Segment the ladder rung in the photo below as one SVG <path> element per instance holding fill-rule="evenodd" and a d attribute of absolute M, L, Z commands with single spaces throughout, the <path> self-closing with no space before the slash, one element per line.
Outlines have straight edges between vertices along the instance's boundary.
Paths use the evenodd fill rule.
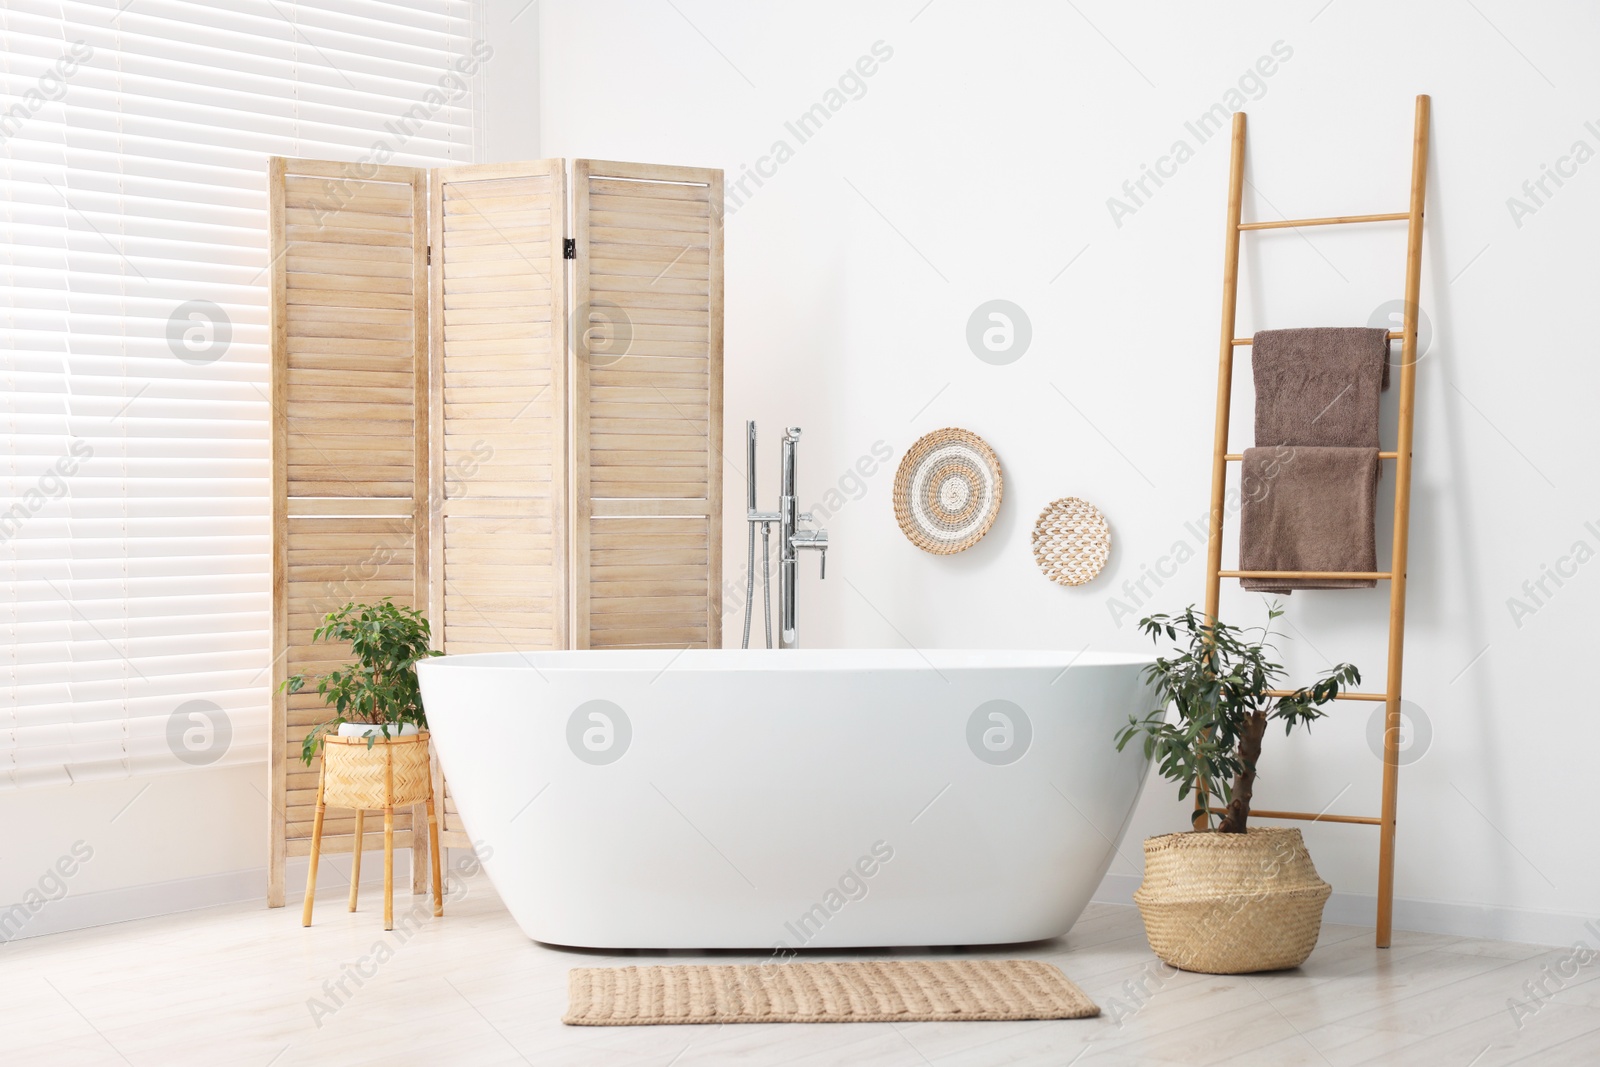
<path fill-rule="evenodd" d="M 1373 817 L 1321 814 L 1298 812 L 1258 810 L 1251 809 L 1250 818 L 1263 818 L 1370 825 L 1382 825 L 1382 819 Z"/>
<path fill-rule="evenodd" d="M 1234 347 L 1247 347 L 1253 345 L 1253 338 L 1249 337 L 1235 337 L 1232 342 Z M 1403 332 L 1399 331 L 1390 331 L 1388 335 L 1390 340 L 1398 340 L 1403 339 Z"/>
<path fill-rule="evenodd" d="M 1391 572 L 1317 571 L 1268 571 L 1246 570 L 1221 570 L 1218 575 L 1223 578 L 1277 579 L 1288 580 L 1315 580 L 1338 579 L 1383 580 L 1392 578 Z"/>
<path fill-rule="evenodd" d="M 1379 459 L 1398 459 L 1399 452 L 1389 451 L 1381 451 L 1377 454 Z M 1238 462 L 1243 460 L 1242 454 L 1225 454 L 1224 459 L 1231 462 Z"/>
<path fill-rule="evenodd" d="M 1359 223 L 1409 220 L 1411 214 L 1404 212 L 1394 213 L 1272 221 L 1242 222 L 1237 227 L 1241 231 Z"/>
<path fill-rule="evenodd" d="M 1374 693 L 1341 691 L 1337 694 L 1336 699 L 1343 700 L 1381 702 L 1386 702 L 1389 696 L 1385 693 Z M 1279 698 L 1291 696 L 1295 691 L 1276 689 L 1266 691 L 1266 695 Z"/>

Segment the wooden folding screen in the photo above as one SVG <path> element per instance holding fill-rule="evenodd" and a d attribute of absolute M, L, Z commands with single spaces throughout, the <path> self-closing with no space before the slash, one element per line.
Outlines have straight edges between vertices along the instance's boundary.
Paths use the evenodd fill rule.
<path fill-rule="evenodd" d="M 310 641 L 323 615 L 347 602 L 392 597 L 396 603 L 419 607 L 426 603 L 428 438 L 427 401 L 427 191 L 425 171 L 274 158 L 270 166 L 271 329 L 273 436 L 273 598 L 270 906 L 283 905 L 285 857 L 308 854 L 318 768 L 299 763 L 300 740 L 330 714 L 313 690 L 287 697 L 279 689 L 287 675 L 328 670 L 344 660 L 347 649 Z M 323 853 L 352 850 L 354 817 L 340 813 L 324 822 Z M 413 813 L 397 816 L 395 845 L 410 847 Z M 413 887 L 424 886 L 423 864 L 414 864 Z"/>
<path fill-rule="evenodd" d="M 567 421 L 565 288 L 565 174 L 562 160 L 470 166 L 435 171 L 432 180 L 431 384 L 433 521 L 430 612 L 437 647 L 448 653 L 568 648 Z M 441 843 L 454 848 L 470 845 L 436 760 L 435 793 L 441 797 Z"/>
<path fill-rule="evenodd" d="M 722 171 L 577 159 L 573 168 L 574 272 L 574 640 L 576 647 L 720 647 L 722 428 Z"/>
<path fill-rule="evenodd" d="M 382 599 L 427 609 L 437 646 L 448 653 L 596 647 L 720 646 L 722 304 L 721 171 L 577 160 L 574 164 L 574 241 L 568 243 L 565 160 L 421 170 L 274 158 L 270 169 L 274 454 L 272 828 L 268 904 L 283 905 L 285 858 L 308 853 L 317 769 L 297 762 L 301 738 L 332 714 L 312 691 L 286 698 L 277 688 L 291 673 L 321 673 L 345 660 L 346 649 L 310 642 L 322 615 L 348 602 Z M 470 845 L 438 768 L 444 846 Z M 325 819 L 322 852 L 351 851 L 354 818 Z M 413 889 L 425 889 L 426 864 L 413 864 Z M 411 846 L 409 816 L 395 843 Z"/>

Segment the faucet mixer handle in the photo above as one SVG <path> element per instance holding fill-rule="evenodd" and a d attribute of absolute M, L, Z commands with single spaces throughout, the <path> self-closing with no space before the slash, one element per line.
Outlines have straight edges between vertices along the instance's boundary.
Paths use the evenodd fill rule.
<path fill-rule="evenodd" d="M 826 572 L 826 555 L 829 545 L 829 536 L 827 530 L 812 528 L 813 529 L 797 530 L 791 535 L 790 541 L 794 549 L 809 549 L 818 550 L 820 554 L 821 577 L 825 580 Z"/>
<path fill-rule="evenodd" d="M 823 544 L 820 550 L 820 559 L 819 580 L 825 580 L 826 576 L 826 567 L 827 545 Z"/>

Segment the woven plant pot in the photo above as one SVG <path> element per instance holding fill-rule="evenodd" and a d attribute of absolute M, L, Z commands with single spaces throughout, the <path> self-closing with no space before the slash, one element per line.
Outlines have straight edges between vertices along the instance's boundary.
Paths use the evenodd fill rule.
<path fill-rule="evenodd" d="M 324 802 L 330 806 L 363 809 L 378 809 L 424 802 L 429 796 L 429 778 L 428 731 L 410 735 L 376 739 L 369 749 L 366 736 L 324 736 L 322 753 L 325 771 Z"/>
<path fill-rule="evenodd" d="M 1134 895 L 1153 951 L 1169 965 L 1183 970 L 1217 974 L 1247 973 L 1296 967 L 1308 958 L 1318 939 L 1323 908 L 1332 888 L 1317 875 L 1299 829 L 1250 829 L 1246 834 L 1191 832 L 1150 837 L 1144 843 L 1145 879 Z"/>

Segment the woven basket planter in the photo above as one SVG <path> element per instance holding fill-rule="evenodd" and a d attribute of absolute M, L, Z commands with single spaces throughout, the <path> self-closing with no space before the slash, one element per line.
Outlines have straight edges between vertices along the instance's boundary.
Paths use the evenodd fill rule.
<path fill-rule="evenodd" d="M 1299 829 L 1251 829 L 1245 834 L 1193 832 L 1150 837 L 1144 843 L 1145 879 L 1134 895 L 1153 951 L 1169 965 L 1183 970 L 1219 974 L 1245 973 L 1298 967 L 1310 954 L 1318 939 L 1323 908 L 1332 888 L 1317 875 Z"/>
<path fill-rule="evenodd" d="M 348 910 L 357 910 L 364 835 L 364 814 L 367 809 L 383 810 L 384 889 L 384 929 L 393 930 L 393 880 L 394 818 L 396 807 L 425 804 L 427 819 L 426 839 L 432 871 L 433 915 L 442 916 L 442 881 L 436 808 L 430 785 L 429 734 L 426 730 L 411 735 L 371 738 L 363 736 L 323 736 L 322 760 L 301 924 L 311 926 L 325 812 L 328 806 L 355 809 L 355 826 Z M 413 824 L 411 845 L 413 864 L 421 862 L 423 835 L 421 827 Z"/>
<path fill-rule="evenodd" d="M 380 809 L 424 802 L 429 796 L 430 765 L 428 747 L 429 733 L 424 731 L 415 734 L 375 739 L 370 748 L 366 736 L 324 736 L 322 753 L 325 769 L 324 802 L 330 806 L 363 809 Z M 392 772 L 392 794 L 386 787 Z"/>

